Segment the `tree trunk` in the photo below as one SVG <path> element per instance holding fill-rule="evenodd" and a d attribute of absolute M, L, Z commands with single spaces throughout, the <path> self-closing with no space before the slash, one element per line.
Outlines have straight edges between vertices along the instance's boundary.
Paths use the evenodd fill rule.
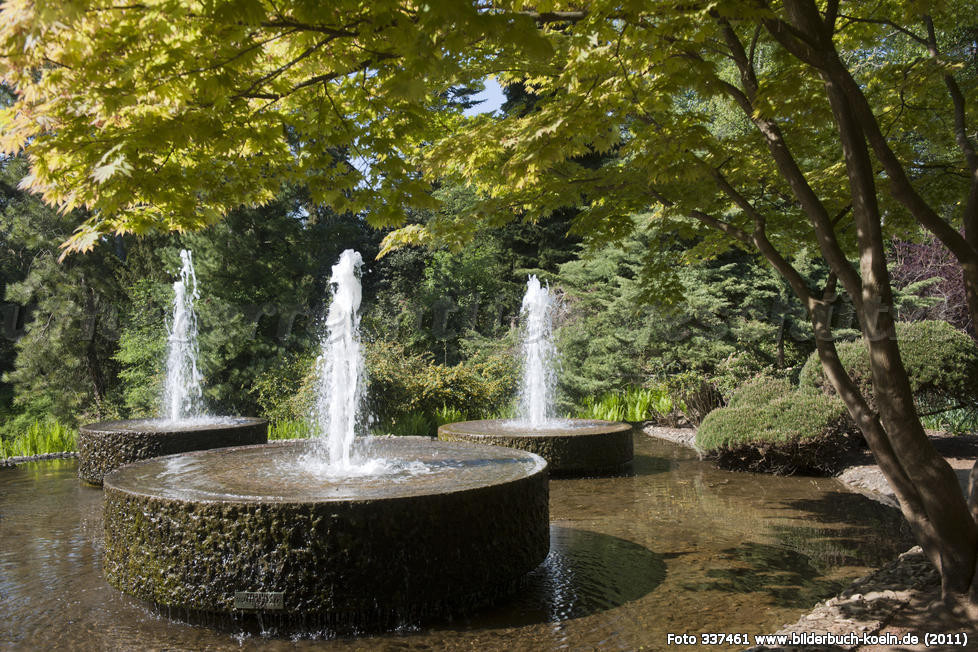
<path fill-rule="evenodd" d="M 834 49 L 831 26 L 823 22 L 820 12 L 812 0 L 786 0 L 784 5 L 796 37 L 781 31 L 778 24 L 770 31 L 783 45 L 815 68 L 822 78 L 842 145 L 851 196 L 859 253 L 859 280 L 853 282 L 850 268 L 831 259 L 833 269 L 839 276 L 853 300 L 869 355 L 874 395 L 878 413 L 873 413 L 839 361 L 823 310 L 813 303 L 810 312 L 816 331 L 816 344 L 825 372 L 863 432 L 879 466 L 896 493 L 902 510 L 918 541 L 941 574 L 943 596 L 951 602 L 969 597 L 974 605 L 978 590 L 975 580 L 978 549 L 978 527 L 952 469 L 929 442 L 916 412 L 911 387 L 897 344 L 891 311 L 894 302 L 886 264 L 881 217 L 877 198 L 876 177 L 865 130 L 865 107 L 853 93 L 850 75 Z M 820 215 L 811 215 L 813 224 L 822 241 L 830 236 Z M 870 131 L 870 141 L 878 134 Z"/>
<path fill-rule="evenodd" d="M 885 443 L 876 431 L 876 423 L 868 424 L 869 442 L 883 472 L 895 487 L 909 480 L 910 487 L 901 487 L 901 506 L 921 545 L 940 571 L 945 597 L 969 595 L 975 570 L 978 532 L 953 471 L 928 440 L 915 409 L 912 389 L 898 349 L 891 310 L 893 299 L 885 257 L 884 243 L 874 173 L 866 138 L 844 90 L 833 81 L 832 67 L 845 68 L 836 58 L 832 66 L 822 76 L 841 139 L 849 179 L 860 254 L 859 262 L 862 284 L 861 328 L 869 351 L 874 394 Z"/>

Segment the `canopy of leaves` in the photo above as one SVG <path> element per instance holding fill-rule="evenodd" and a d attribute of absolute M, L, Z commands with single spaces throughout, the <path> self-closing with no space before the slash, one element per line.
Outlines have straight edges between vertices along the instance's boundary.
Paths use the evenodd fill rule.
<path fill-rule="evenodd" d="M 431 205 L 427 189 L 405 157 L 435 132 L 440 110 L 453 105 L 453 89 L 461 80 L 461 66 L 502 38 L 532 58 L 547 48 L 530 18 L 482 11 L 478 4 L 447 1 L 423 4 L 395 0 L 307 2 L 169 0 L 121 5 L 94 0 L 16 0 L 4 3 L 0 20 L 0 69 L 4 82 L 16 91 L 17 103 L 0 113 L 0 149 L 7 152 L 30 151 L 32 169 L 23 184 L 63 210 L 86 206 L 93 214 L 69 243 L 69 249 L 88 250 L 102 233 L 199 229 L 239 206 L 268 203 L 287 181 L 310 187 L 314 201 L 329 203 L 339 213 L 367 208 L 377 224 L 401 220 L 406 206 Z M 480 80 L 483 75 L 470 70 L 468 79 Z"/>
<path fill-rule="evenodd" d="M 64 209 L 86 205 L 94 213 L 68 246 L 85 250 L 104 232 L 199 228 L 242 204 L 267 203 L 286 181 L 310 186 L 315 201 L 330 203 L 337 212 L 364 208 L 378 225 L 400 221 L 407 206 L 434 206 L 418 166 L 432 178 L 456 175 L 479 190 L 480 199 L 440 231 L 454 234 L 473 219 L 498 223 L 525 214 L 534 219 L 568 205 L 583 207 L 576 228 L 594 238 L 618 239 L 631 229 L 626 215 L 658 205 L 657 217 L 702 238 L 695 252 L 709 255 L 728 245 L 731 228 L 750 233 L 761 218 L 777 248 L 787 254 L 812 240 L 811 228 L 767 151 L 758 123 L 774 121 L 824 207 L 837 217 L 841 244 L 852 253 L 853 233 L 845 227 L 850 202 L 838 138 L 819 75 L 779 46 L 766 26 L 784 17 L 785 7 L 764 2 L 657 3 L 593 0 L 582 10 L 576 3 L 546 2 L 529 9 L 519 0 L 414 3 L 391 0 L 318 3 L 245 0 L 216 3 L 182 0 L 115 6 L 92 0 L 61 2 L 16 0 L 4 4 L 0 43 L 3 79 L 17 92 L 17 102 L 0 116 L 4 151 L 29 150 L 32 170 L 24 183 Z M 872 102 L 894 148 L 931 204 L 952 213 L 968 174 L 955 147 L 949 103 L 930 100 L 945 95 L 944 74 L 955 74 L 964 97 L 975 96 L 972 1 L 913 3 L 891 1 L 845 4 L 836 16 L 835 45 Z M 486 115 L 466 120 L 450 107 L 453 87 L 476 84 L 490 73 L 535 99 L 502 118 Z M 924 8 L 936 24 L 941 56 L 932 56 L 920 31 Z M 754 76 L 748 107 L 734 61 L 746 58 Z M 392 244 L 425 241 L 428 227 L 392 234 Z M 898 230 L 907 221 L 891 202 L 887 226 Z"/>

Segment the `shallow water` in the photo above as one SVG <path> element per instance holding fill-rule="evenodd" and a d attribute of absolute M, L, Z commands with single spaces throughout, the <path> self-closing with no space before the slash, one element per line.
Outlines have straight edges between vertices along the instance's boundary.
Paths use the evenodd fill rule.
<path fill-rule="evenodd" d="M 212 449 L 156 458 L 118 470 L 106 478 L 107 485 L 126 492 L 187 501 L 208 501 L 319 502 L 399 498 L 461 491 L 510 482 L 541 472 L 546 463 L 542 458 L 515 449 L 483 446 L 452 442 L 434 442 L 426 437 L 368 438 L 370 456 L 376 459 L 381 471 L 373 475 L 337 475 L 346 469 L 316 461 L 317 446 L 307 441 L 280 441 L 265 445 Z"/>
<path fill-rule="evenodd" d="M 12 649 L 190 650 L 213 649 L 511 650 L 590 649 L 614 650 L 665 649 L 667 632 L 719 632 L 768 633 L 791 621 L 871 567 L 880 565 L 912 545 L 898 513 L 847 491 L 831 479 L 783 478 L 721 472 L 698 460 L 687 450 L 637 434 L 634 475 L 612 478 L 551 480 L 551 556 L 531 576 L 525 590 L 513 601 L 465 618 L 357 640 L 294 641 L 223 632 L 170 620 L 105 584 L 100 569 L 101 493 L 78 482 L 75 461 L 53 460 L 0 470 L 0 646 Z"/>

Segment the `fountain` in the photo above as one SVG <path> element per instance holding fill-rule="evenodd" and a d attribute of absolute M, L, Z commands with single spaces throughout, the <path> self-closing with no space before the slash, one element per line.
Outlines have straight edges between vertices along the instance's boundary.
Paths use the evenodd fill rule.
<path fill-rule="evenodd" d="M 346 633 L 411 625 L 426 618 L 464 612 L 515 592 L 528 574 L 546 558 L 549 548 L 549 494 L 545 459 L 516 449 L 434 441 L 423 437 L 357 437 L 365 380 L 358 330 L 360 255 L 347 249 L 331 271 L 332 296 L 318 366 L 320 389 L 313 415 L 319 438 L 187 453 L 146 460 L 118 469 L 104 478 L 105 574 L 110 584 L 131 595 L 187 617 L 215 622 L 257 619 L 264 630 Z"/>
<path fill-rule="evenodd" d="M 181 250 L 181 278 L 174 283 L 174 298 L 172 322 L 169 328 L 165 378 L 160 418 L 100 422 L 80 427 L 78 437 L 79 477 L 90 484 L 101 486 L 106 473 L 120 466 L 138 460 L 187 451 L 267 442 L 267 422 L 263 419 L 207 416 L 203 413 L 201 379 L 198 364 L 197 321 L 194 306 L 199 294 L 191 251 Z"/>
<path fill-rule="evenodd" d="M 520 394 L 520 413 L 517 419 L 469 421 L 442 425 L 438 430 L 438 439 L 446 441 L 462 441 L 518 448 L 538 454 L 548 461 L 551 475 L 598 475 L 619 473 L 628 467 L 633 457 L 633 433 L 630 424 L 610 421 L 554 418 L 554 399 L 559 361 L 553 338 L 553 324 L 556 302 L 548 286 L 542 286 L 536 275 L 530 275 L 521 308 L 522 352 L 522 376 Z"/>

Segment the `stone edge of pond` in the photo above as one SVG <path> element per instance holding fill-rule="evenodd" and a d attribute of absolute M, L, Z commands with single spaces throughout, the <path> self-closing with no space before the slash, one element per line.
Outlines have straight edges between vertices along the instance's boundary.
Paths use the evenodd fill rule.
<path fill-rule="evenodd" d="M 30 456 L 17 456 L 0 459 L 0 468 L 13 468 L 20 464 L 56 459 L 66 459 L 77 458 L 77 452 L 70 451 L 68 452 L 59 452 L 42 454 Z"/>
<path fill-rule="evenodd" d="M 794 623 L 786 625 L 776 634 L 811 633 L 823 635 L 830 633 L 837 636 L 855 634 L 861 639 L 864 635 L 875 636 L 887 632 L 903 633 L 909 631 L 922 635 L 925 629 L 940 629 L 932 619 L 941 616 L 933 613 L 935 599 L 939 593 L 940 581 L 936 570 L 918 546 L 903 553 L 881 568 L 856 580 L 836 596 L 818 603 Z M 842 645 L 825 649 L 858 650 L 861 645 Z M 762 646 L 754 646 L 748 652 L 775 649 Z M 920 627 L 908 628 L 907 624 L 916 624 Z M 936 626 L 928 627 L 929 622 Z"/>

